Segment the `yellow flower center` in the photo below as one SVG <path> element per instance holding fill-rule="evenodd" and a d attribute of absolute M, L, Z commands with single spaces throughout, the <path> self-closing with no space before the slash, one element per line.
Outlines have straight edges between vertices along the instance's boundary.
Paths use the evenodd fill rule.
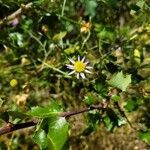
<path fill-rule="evenodd" d="M 77 72 L 79 72 L 79 73 L 84 71 L 86 67 L 86 66 L 83 62 L 79 61 L 75 62 L 74 66 L 74 70 Z"/>
<path fill-rule="evenodd" d="M 17 86 L 18 82 L 16 79 L 12 79 L 10 82 L 10 85 L 13 87 Z"/>

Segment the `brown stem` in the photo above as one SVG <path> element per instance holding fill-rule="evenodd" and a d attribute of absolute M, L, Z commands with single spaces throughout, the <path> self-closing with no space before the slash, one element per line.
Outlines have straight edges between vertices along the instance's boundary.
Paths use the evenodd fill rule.
<path fill-rule="evenodd" d="M 120 106 L 118 102 L 115 103 L 120 113 L 126 120 L 129 125 L 132 129 L 135 129 L 135 127 L 133 127 L 131 123 L 125 113 Z"/>
<path fill-rule="evenodd" d="M 7 24 L 7 23 L 10 24 L 12 20 L 16 18 L 21 14 L 23 10 L 28 10 L 30 8 L 32 8 L 30 7 L 34 4 L 31 2 L 25 5 L 22 5 L 21 8 L 20 8 L 16 11 L 14 12 L 10 15 L 1 20 L 0 21 L 0 25 Z"/>
<path fill-rule="evenodd" d="M 62 117 L 69 118 L 71 116 L 76 115 L 82 113 L 87 112 L 91 110 L 90 108 L 85 108 L 77 111 L 71 112 L 63 112 L 59 115 Z"/>
<path fill-rule="evenodd" d="M 0 135 L 1 135 L 12 132 L 13 131 L 25 128 L 33 126 L 34 126 L 39 122 L 36 120 L 32 120 L 34 121 L 24 122 L 26 123 L 14 124 L 10 124 L 10 123 L 5 126 L 0 128 Z"/>
<path fill-rule="evenodd" d="M 1 135 L 12 132 L 16 130 L 17 130 L 30 127 L 37 125 L 39 121 L 38 119 L 33 119 L 33 120 L 28 122 L 17 124 L 10 124 L 10 123 L 0 128 L 0 135 Z M 89 112 L 91 110 L 97 109 L 99 110 L 104 109 L 108 106 L 105 104 L 106 105 L 99 104 L 101 105 L 93 105 L 88 108 L 83 108 L 80 110 L 68 112 L 63 112 L 59 114 L 60 117 L 64 117 L 66 118 L 79 114 L 86 112 Z"/>

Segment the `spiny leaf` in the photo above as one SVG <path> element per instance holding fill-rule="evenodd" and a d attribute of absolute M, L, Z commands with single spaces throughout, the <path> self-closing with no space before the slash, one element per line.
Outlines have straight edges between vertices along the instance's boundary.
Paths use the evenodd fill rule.
<path fill-rule="evenodd" d="M 131 75 L 125 75 L 127 76 L 123 75 L 122 70 L 121 72 L 117 72 L 119 73 L 113 75 L 113 77 L 108 81 L 108 85 L 109 83 L 110 85 L 120 89 L 123 91 L 126 91 L 127 86 L 131 83 Z"/>

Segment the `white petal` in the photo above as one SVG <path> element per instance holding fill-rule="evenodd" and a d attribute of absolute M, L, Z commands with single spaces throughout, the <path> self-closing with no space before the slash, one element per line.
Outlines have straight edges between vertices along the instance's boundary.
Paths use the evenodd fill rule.
<path fill-rule="evenodd" d="M 81 76 L 84 80 L 85 78 L 85 74 L 84 73 L 80 73 Z"/>
<path fill-rule="evenodd" d="M 84 56 L 81 61 L 84 62 L 85 58 L 85 56 Z"/>
<path fill-rule="evenodd" d="M 88 66 L 85 67 L 88 69 L 92 69 L 94 67 Z"/>
<path fill-rule="evenodd" d="M 74 67 L 70 66 L 71 67 L 66 67 L 69 69 L 74 70 Z"/>
<path fill-rule="evenodd" d="M 76 72 L 74 71 L 73 71 L 68 74 L 70 75 L 74 73 Z"/>
<path fill-rule="evenodd" d="M 85 72 L 91 74 L 92 74 L 92 72 L 86 69 Z"/>
<path fill-rule="evenodd" d="M 77 79 L 79 79 L 79 73 L 77 73 Z"/>
<path fill-rule="evenodd" d="M 74 64 L 75 63 L 73 59 L 69 58 L 68 58 L 71 63 Z"/>
<path fill-rule="evenodd" d="M 88 65 L 87 64 L 89 63 L 88 59 L 84 64 Z"/>
<path fill-rule="evenodd" d="M 72 65 L 67 65 L 66 64 L 67 68 L 72 69 L 74 69 L 74 66 Z"/>
<path fill-rule="evenodd" d="M 80 56 L 78 54 L 78 61 L 80 61 Z"/>

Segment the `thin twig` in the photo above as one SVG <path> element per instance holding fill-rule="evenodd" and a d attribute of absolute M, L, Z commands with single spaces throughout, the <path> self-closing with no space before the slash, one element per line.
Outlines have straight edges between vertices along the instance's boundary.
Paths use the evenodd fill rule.
<path fill-rule="evenodd" d="M 16 124 L 10 124 L 10 123 L 6 125 L 4 125 L 4 126 L 0 128 L 0 135 L 4 135 L 5 134 L 10 133 L 17 130 L 26 128 L 35 126 L 39 123 L 39 119 L 33 119 L 33 120 L 28 122 Z M 63 117 L 68 118 L 75 115 L 83 113 L 88 112 L 95 109 L 100 110 L 104 109 L 108 106 L 107 105 L 103 105 L 102 104 L 98 105 L 93 105 L 87 108 L 82 108 L 81 110 L 66 112 L 61 112 L 59 115 L 59 117 Z"/>
<path fill-rule="evenodd" d="M 121 114 L 126 120 L 129 125 L 132 129 L 135 129 L 135 127 L 133 127 L 133 126 L 129 120 L 125 113 L 121 108 L 118 102 L 115 103 L 118 109 Z"/>
<path fill-rule="evenodd" d="M 14 124 L 10 124 L 10 123 L 6 125 L 5 126 L 0 128 L 0 135 L 1 135 L 15 131 L 21 129 L 30 127 L 35 126 L 38 122 L 38 120 L 32 120 L 34 121 L 24 122 L 26 123 Z"/>
<path fill-rule="evenodd" d="M 43 62 L 39 59 L 37 60 L 43 63 L 41 64 L 44 65 L 53 70 L 63 75 L 65 76 L 63 77 L 70 78 L 72 77 L 70 76 L 65 72 L 55 67 L 50 65 L 45 62 Z"/>
<path fill-rule="evenodd" d="M 82 50 L 84 46 L 89 39 L 91 34 L 91 32 L 89 30 L 87 37 L 85 38 L 81 47 Z"/>

